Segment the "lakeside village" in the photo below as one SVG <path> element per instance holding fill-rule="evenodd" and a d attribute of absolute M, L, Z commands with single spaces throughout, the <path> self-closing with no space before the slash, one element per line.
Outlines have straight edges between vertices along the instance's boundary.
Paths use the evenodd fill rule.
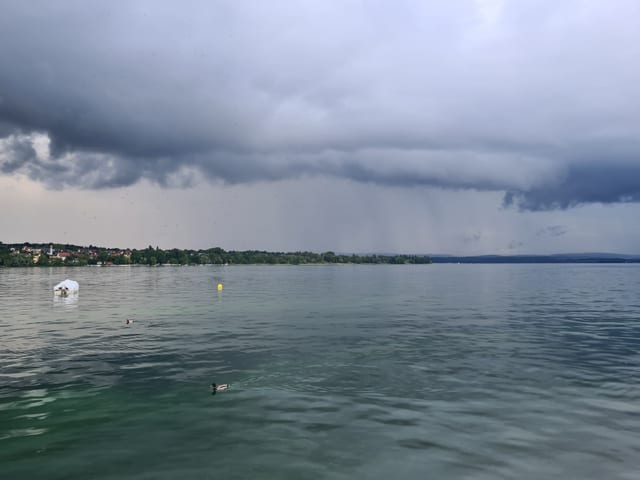
<path fill-rule="evenodd" d="M 98 247 L 91 245 L 87 247 L 67 244 L 45 243 L 37 243 L 5 244 L 0 241 L 0 267 L 74 266 L 89 266 L 148 265 L 152 266 L 167 265 L 216 265 L 251 264 L 281 265 L 323 264 L 431 264 L 431 257 L 420 255 L 342 255 L 330 251 L 322 253 L 304 252 L 228 251 L 218 247 L 203 250 L 163 249 L 150 246 L 145 249 L 127 249 Z"/>

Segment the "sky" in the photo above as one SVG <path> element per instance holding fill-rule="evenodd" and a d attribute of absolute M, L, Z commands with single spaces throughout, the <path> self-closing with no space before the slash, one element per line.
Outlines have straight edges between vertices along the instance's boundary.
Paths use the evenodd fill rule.
<path fill-rule="evenodd" d="M 587 252 L 640 253 L 640 3 L 635 0 L 367 0 L 113 2 L 0 0 L 0 242 L 52 242 L 135 248 L 223 248 L 231 250 L 382 252 L 470 255 Z"/>

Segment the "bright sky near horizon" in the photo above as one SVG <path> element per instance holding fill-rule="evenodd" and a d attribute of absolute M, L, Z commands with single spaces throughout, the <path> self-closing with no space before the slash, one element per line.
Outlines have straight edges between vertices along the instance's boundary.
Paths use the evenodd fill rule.
<path fill-rule="evenodd" d="M 640 254 L 640 31 L 640 3 L 634 0 L 472 0 L 270 1 L 109 2 L 1 0 L 0 9 L 0 242 L 55 242 L 141 248 L 151 245 L 163 247 L 374 252 L 485 254 L 552 253 L 598 251 Z"/>

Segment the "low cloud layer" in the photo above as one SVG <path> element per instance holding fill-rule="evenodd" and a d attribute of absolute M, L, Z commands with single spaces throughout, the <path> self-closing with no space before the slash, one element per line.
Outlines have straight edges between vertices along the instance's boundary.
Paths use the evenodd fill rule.
<path fill-rule="evenodd" d="M 632 0 L 605 2 L 590 0 L 551 1 L 464 0 L 451 2 L 229 2 L 189 2 L 183 5 L 139 1 L 122 4 L 74 2 L 4 2 L 0 28 L 0 173 L 24 174 L 53 188 L 72 186 L 94 189 L 131 185 L 143 179 L 170 186 L 189 186 L 203 178 L 234 184 L 309 176 L 337 177 L 383 185 L 505 192 L 504 204 L 530 210 L 565 208 L 592 202 L 640 202 L 640 66 L 639 4 Z"/>

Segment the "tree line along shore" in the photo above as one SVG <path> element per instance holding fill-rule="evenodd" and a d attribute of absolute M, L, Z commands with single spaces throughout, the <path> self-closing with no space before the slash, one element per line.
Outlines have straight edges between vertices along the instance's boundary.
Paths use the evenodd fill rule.
<path fill-rule="evenodd" d="M 431 264 L 431 257 L 420 255 L 352 255 L 338 254 L 330 251 L 318 253 L 304 251 L 292 252 L 272 252 L 252 250 L 244 251 L 227 251 L 219 247 L 197 250 L 175 248 L 166 250 L 150 246 L 145 249 L 126 249 L 53 243 L 35 243 L 5 244 L 0 241 L 0 266 L 7 267 L 72 266 L 100 265 L 104 266 L 119 265 L 208 265 L 213 264 L 244 265 L 253 264 L 276 265 L 327 264 Z"/>

